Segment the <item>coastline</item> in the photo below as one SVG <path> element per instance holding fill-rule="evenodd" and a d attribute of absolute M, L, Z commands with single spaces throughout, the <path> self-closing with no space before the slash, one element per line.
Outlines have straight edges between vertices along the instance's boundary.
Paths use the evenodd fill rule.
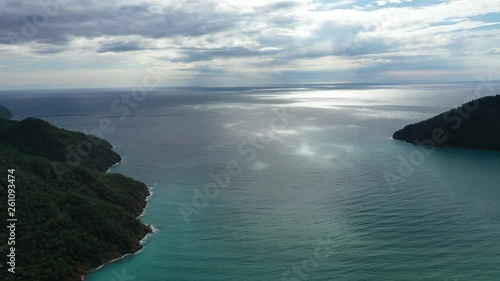
<path fill-rule="evenodd" d="M 130 253 L 127 253 L 117 258 L 111 260 L 101 265 L 100 266 L 90 270 L 81 277 L 81 280 L 84 281 L 91 274 L 96 271 L 101 269 L 106 266 L 115 262 L 133 255 L 138 254 L 142 252 L 144 248 L 143 244 L 147 241 L 147 239 L 155 233 L 159 231 L 158 230 L 154 225 L 147 225 L 151 230 L 152 231 L 148 233 L 140 240 L 138 242 L 141 246 L 139 249 L 134 252 Z"/>
<path fill-rule="evenodd" d="M 499 112 L 500 106 L 500 95 L 493 96 L 485 96 L 466 103 L 454 109 L 449 110 L 433 117 L 413 124 L 407 125 L 393 134 L 393 138 L 408 143 L 420 146 L 426 146 L 434 148 L 450 148 L 466 150 L 496 152 L 500 152 L 500 139 L 499 126 L 500 116 Z"/>
<path fill-rule="evenodd" d="M 153 195 L 153 191 L 155 187 L 156 189 L 156 182 L 154 187 L 148 186 L 147 186 L 149 194 L 145 199 L 146 204 L 141 213 L 138 217 L 138 218 L 143 217 L 146 213 L 147 205 L 150 199 Z"/>
<path fill-rule="evenodd" d="M 116 163 L 110 166 L 106 172 L 104 173 L 109 173 L 111 172 L 111 168 L 112 168 L 121 164 L 123 160 L 121 160 Z"/>
<path fill-rule="evenodd" d="M 146 224 L 141 221 L 141 223 L 147 227 L 149 231 L 139 240 L 137 241 L 138 247 L 134 251 L 112 259 L 95 268 L 89 269 L 81 276 L 80 280 L 85 281 L 88 276 L 94 272 L 101 269 L 107 265 L 111 264 L 115 262 L 139 253 L 143 251 L 145 242 L 155 233 L 159 231 L 154 225 L 150 224 Z M 148 189 L 148 194 L 144 201 L 145 203 L 141 213 L 137 217 L 137 219 L 145 215 L 148 203 L 153 194 L 153 187 L 145 185 Z M 120 161 L 110 166 L 106 173 L 110 173 L 111 168 L 118 165 L 123 161 Z M 156 188 L 156 183 L 155 186 Z"/>
<path fill-rule="evenodd" d="M 480 152 L 496 153 L 500 153 L 500 150 L 486 149 L 474 148 L 459 146 L 434 146 L 418 144 L 402 139 L 391 137 L 390 139 L 394 141 L 400 142 L 408 145 L 412 145 L 418 148 L 423 148 L 435 150 L 447 150 L 452 151 L 456 150 L 459 151 Z"/>

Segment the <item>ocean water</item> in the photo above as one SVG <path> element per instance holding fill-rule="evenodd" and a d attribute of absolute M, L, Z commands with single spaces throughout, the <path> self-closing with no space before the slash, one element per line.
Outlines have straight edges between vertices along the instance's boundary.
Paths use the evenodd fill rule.
<path fill-rule="evenodd" d="M 392 133 L 408 124 L 428 118 L 463 103 L 482 87 L 481 95 L 498 93 L 498 84 L 488 90 L 480 83 L 456 84 L 378 85 L 317 85 L 234 88 L 178 88 L 153 90 L 144 101 L 127 105 L 130 113 L 110 109 L 115 100 L 130 96 L 130 90 L 94 90 L 6 92 L 0 94 L 1 103 L 13 109 L 18 117 L 37 116 L 64 128 L 88 131 L 96 130 L 103 119 L 111 122 L 113 128 L 103 135 L 125 159 L 112 170 L 141 180 L 155 189 L 142 220 L 158 230 L 147 239 L 141 252 L 107 265 L 86 277 L 84 281 L 293 280 L 339 280 L 343 281 L 406 280 L 500 280 L 500 153 L 450 149 L 430 150 L 391 140 Z"/>

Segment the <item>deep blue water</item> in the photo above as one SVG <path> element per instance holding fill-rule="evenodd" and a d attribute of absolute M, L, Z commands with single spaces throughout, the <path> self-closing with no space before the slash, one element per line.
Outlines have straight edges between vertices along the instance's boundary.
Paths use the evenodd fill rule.
<path fill-rule="evenodd" d="M 0 93 L 0 103 L 9 107 L 20 117 L 37 116 L 67 129 L 91 131 L 98 129 L 102 119 L 110 121 L 114 129 L 104 135 L 125 159 L 111 170 L 142 180 L 155 189 L 142 220 L 159 230 L 147 240 L 143 251 L 106 266 L 87 277 L 85 281 L 236 280 L 452 280 L 500 280 L 500 153 L 447 149 L 432 151 L 392 140 L 391 134 L 407 124 L 428 118 L 463 103 L 481 83 L 461 84 L 411 85 L 320 85 L 205 89 L 199 88 L 159 89 L 150 93 L 145 100 L 129 108 L 130 114 L 120 118 L 124 111 L 114 112 L 110 107 L 116 99 L 131 94 L 128 90 L 91 90 L 10 92 Z M 229 175 L 230 182 L 222 188 L 211 185 L 205 198 L 203 194 L 206 185 L 214 182 L 210 173 Z M 387 182 L 387 175 L 397 175 L 397 182 Z M 273 119 L 277 127 L 270 126 Z"/>

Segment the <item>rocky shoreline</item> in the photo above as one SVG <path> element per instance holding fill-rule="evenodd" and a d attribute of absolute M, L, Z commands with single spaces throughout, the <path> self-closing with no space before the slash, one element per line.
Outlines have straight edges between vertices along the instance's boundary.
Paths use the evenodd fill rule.
<path fill-rule="evenodd" d="M 0 119 L 0 169 L 6 171 L 11 170 L 19 187 L 15 200 L 23 203 L 24 208 L 18 208 L 18 216 L 24 218 L 16 223 L 18 231 L 17 241 L 23 241 L 16 245 L 16 259 L 24 262 L 15 264 L 15 275 L 6 275 L 0 271 L 0 280 L 51 281 L 57 280 L 76 281 L 103 265 L 123 257 L 140 251 L 147 236 L 153 232 L 153 228 L 140 221 L 139 217 L 144 213 L 151 190 L 143 183 L 118 173 L 105 173 L 110 167 L 121 161 L 121 157 L 113 151 L 111 143 L 94 136 L 59 128 L 43 120 L 32 118 L 27 118 L 20 121 Z M 0 186 L 13 185 L 14 178 L 10 184 L 5 177 L 0 179 Z M 7 189 L 0 187 L 0 196 L 7 198 Z M 7 218 L 6 209 L 0 209 L 0 217 Z M 1 248 L 1 255 L 7 255 L 6 248 Z M 7 239 L 4 234 L 0 233 L 0 238 Z"/>
<path fill-rule="evenodd" d="M 144 243 L 149 237 L 151 235 L 156 231 L 153 225 L 149 224 L 143 224 L 146 228 L 147 226 L 148 232 L 144 234 L 141 238 L 137 240 L 136 246 L 132 252 L 123 254 L 118 256 L 118 255 L 108 261 L 97 267 L 92 269 L 87 270 L 81 277 L 80 280 L 83 281 L 91 274 L 96 271 L 108 265 L 132 255 L 139 253 L 144 247 Z M 145 204 L 142 210 L 141 214 L 138 215 L 138 218 L 144 215 L 144 213 L 147 207 L 147 203 L 152 195 L 152 188 L 148 186 L 148 195 L 144 199 Z M 119 162 L 109 167 L 110 168 L 120 164 Z M 110 171 L 108 170 L 107 174 Z"/>

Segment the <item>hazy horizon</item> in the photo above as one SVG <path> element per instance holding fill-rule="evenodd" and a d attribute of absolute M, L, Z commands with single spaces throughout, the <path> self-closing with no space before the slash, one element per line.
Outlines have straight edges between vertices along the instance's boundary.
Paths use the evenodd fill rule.
<path fill-rule="evenodd" d="M 415 86 L 435 85 L 458 84 L 473 84 L 484 85 L 500 83 L 500 80 L 491 80 L 491 77 L 484 77 L 478 76 L 476 80 L 462 81 L 445 80 L 441 81 L 411 81 L 389 82 L 325 82 L 303 83 L 275 84 L 248 84 L 234 85 L 212 86 L 198 86 L 194 85 L 188 86 L 160 86 L 147 88 L 147 91 L 155 92 L 167 89 L 215 89 L 219 90 L 228 89 L 242 89 L 263 88 L 268 89 L 275 88 L 284 89 L 289 88 L 291 89 L 299 87 L 331 87 L 350 86 L 358 85 L 359 86 Z M 31 86 L 33 87 L 16 88 L 1 88 L 0 93 L 23 92 L 43 92 L 47 91 L 55 93 L 61 91 L 90 91 L 94 92 L 105 91 L 133 91 L 134 89 L 141 88 L 141 86 L 117 87 L 85 87 L 77 88 L 51 87 L 39 88 L 36 86 Z"/>

